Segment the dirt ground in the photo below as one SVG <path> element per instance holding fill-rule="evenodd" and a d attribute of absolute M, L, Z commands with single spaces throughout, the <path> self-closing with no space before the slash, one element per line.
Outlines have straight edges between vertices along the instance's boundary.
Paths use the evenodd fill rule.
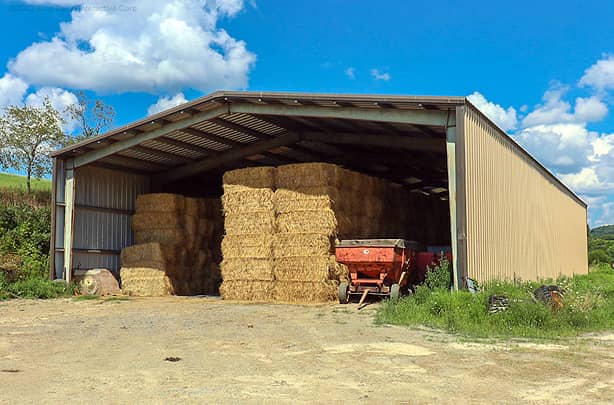
<path fill-rule="evenodd" d="M 374 325 L 375 304 L 357 312 L 356 305 L 297 306 L 293 305 L 260 305 L 225 302 L 216 298 L 177 298 L 77 301 L 70 299 L 40 301 L 18 300 L 0 302 L 0 403 L 337 403 L 346 402 L 379 403 L 575 403 L 614 403 L 614 333 L 603 333 L 576 339 L 553 342 L 532 342 L 470 341 L 435 331 Z"/>

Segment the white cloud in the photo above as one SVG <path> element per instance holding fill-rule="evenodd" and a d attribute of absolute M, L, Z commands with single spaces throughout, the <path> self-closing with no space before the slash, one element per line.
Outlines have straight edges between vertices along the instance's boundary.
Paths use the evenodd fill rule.
<path fill-rule="evenodd" d="M 391 78 L 390 74 L 386 72 L 381 72 L 377 69 L 372 69 L 371 72 L 372 77 L 376 80 L 387 81 L 389 81 Z"/>
<path fill-rule="evenodd" d="M 21 104 L 23 98 L 29 86 L 23 80 L 8 73 L 6 73 L 0 80 L 0 109 L 12 105 L 16 105 Z"/>
<path fill-rule="evenodd" d="M 348 67 L 344 72 L 347 77 L 352 80 L 356 79 L 355 78 L 355 68 L 353 67 Z"/>
<path fill-rule="evenodd" d="M 504 108 L 500 105 L 489 101 L 480 93 L 476 91 L 467 97 L 471 103 L 475 105 L 478 109 L 484 113 L 505 131 L 508 131 L 514 129 L 518 123 L 516 110 L 512 107 Z"/>
<path fill-rule="evenodd" d="M 523 119 L 522 123 L 525 128 L 532 126 L 565 123 L 582 123 L 595 122 L 604 118 L 608 113 L 608 109 L 605 103 L 597 96 L 593 96 L 586 98 L 580 97 L 576 98 L 573 113 L 571 109 L 571 104 L 562 98 L 569 89 L 566 87 L 556 84 L 545 92 L 543 98 L 544 103 L 538 106 Z"/>
<path fill-rule="evenodd" d="M 147 111 L 148 115 L 152 115 L 165 110 L 187 102 L 185 98 L 183 93 L 179 93 L 172 97 L 160 97 L 157 102 L 149 107 Z"/>
<path fill-rule="evenodd" d="M 603 58 L 585 70 L 584 74 L 578 83 L 582 86 L 590 86 L 599 90 L 614 89 L 614 55 L 605 55 Z"/>
<path fill-rule="evenodd" d="M 593 132 L 589 132 L 584 125 L 578 124 L 558 123 L 560 124 L 538 125 L 524 129 L 514 134 L 514 138 L 524 147 L 529 151 L 539 160 L 551 169 L 559 173 L 568 173 L 576 171 L 590 163 L 589 157 L 592 153 L 593 148 L 592 143 L 597 138 L 597 134 Z"/>
<path fill-rule="evenodd" d="M 202 0 L 136 0 L 125 2 L 115 2 L 111 0 L 102 7 L 86 5 L 71 12 L 71 21 L 60 25 L 60 32 L 50 40 L 32 44 L 17 55 L 9 64 L 9 69 L 13 74 L 34 85 L 85 89 L 104 92 L 139 92 L 162 93 L 175 92 L 184 89 L 195 89 L 205 92 L 221 88 L 243 88 L 247 86 L 248 74 L 257 57 L 247 49 L 245 42 L 233 38 L 224 30 L 217 27 L 218 20 L 225 16 L 233 16 L 243 8 L 242 0 L 219 0 L 214 2 Z M 45 1 L 46 4 L 69 5 L 75 2 L 57 1 Z"/>

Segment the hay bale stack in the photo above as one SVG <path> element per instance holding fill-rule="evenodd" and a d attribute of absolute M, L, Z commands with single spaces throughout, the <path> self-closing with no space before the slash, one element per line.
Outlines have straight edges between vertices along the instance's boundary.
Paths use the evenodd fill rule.
<path fill-rule="evenodd" d="M 276 228 L 275 214 L 273 202 L 273 192 L 275 185 L 275 167 L 256 167 L 230 171 L 225 173 L 223 179 L 224 194 L 222 200 L 225 233 L 221 245 L 222 256 L 221 271 L 223 281 L 219 291 L 225 299 L 261 301 L 270 301 L 273 297 L 274 279 L 272 265 L 272 246 Z"/>
<path fill-rule="evenodd" d="M 352 203 L 349 197 L 355 184 L 351 181 L 350 172 L 335 165 L 319 163 L 285 165 L 278 167 L 276 179 L 277 188 L 274 198 L 278 232 L 275 236 L 273 252 L 274 261 L 273 272 L 276 280 L 273 295 L 275 300 L 299 302 L 322 302 L 334 299 L 339 281 L 338 266 L 334 257 L 334 242 L 341 228 L 348 228 L 352 225 L 347 221 Z"/>
<path fill-rule="evenodd" d="M 121 260 L 122 264 L 121 275 L 124 290 L 133 295 L 175 295 L 216 294 L 220 280 L 219 264 L 221 257 L 219 245 L 223 224 L 220 202 L 215 199 L 196 199 L 173 194 L 157 193 L 137 196 L 136 212 L 131 219 L 137 245 L 122 249 Z"/>

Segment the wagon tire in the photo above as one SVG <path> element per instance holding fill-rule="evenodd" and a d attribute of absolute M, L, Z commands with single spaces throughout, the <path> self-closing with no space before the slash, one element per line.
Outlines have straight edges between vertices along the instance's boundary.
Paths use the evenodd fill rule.
<path fill-rule="evenodd" d="M 390 289 L 390 299 L 397 301 L 400 295 L 400 285 L 398 284 L 392 284 L 391 288 Z"/>
<path fill-rule="evenodd" d="M 339 303 L 342 304 L 347 304 L 349 300 L 349 296 L 348 292 L 349 288 L 349 284 L 347 282 L 343 282 L 339 284 L 338 295 Z"/>

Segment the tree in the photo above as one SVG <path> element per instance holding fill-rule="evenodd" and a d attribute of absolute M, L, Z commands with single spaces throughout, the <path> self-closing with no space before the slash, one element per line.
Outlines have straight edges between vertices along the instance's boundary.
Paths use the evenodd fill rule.
<path fill-rule="evenodd" d="M 91 101 L 83 91 L 77 92 L 77 103 L 69 105 L 64 111 L 69 118 L 77 122 L 81 130 L 81 134 L 73 137 L 75 142 L 97 136 L 112 125 L 115 115 L 115 111 L 113 107 L 105 104 L 100 100 Z"/>
<path fill-rule="evenodd" d="M 4 115 L 0 117 L 0 164 L 4 169 L 12 168 L 22 172 L 25 171 L 27 176 L 27 192 L 31 193 L 31 177 L 39 178 L 51 171 L 51 161 L 48 156 L 50 152 L 59 146 L 63 145 L 66 139 L 61 127 L 63 120 L 60 114 L 51 104 L 50 100 L 46 98 L 41 107 L 31 106 L 10 106 L 5 108 Z"/>

